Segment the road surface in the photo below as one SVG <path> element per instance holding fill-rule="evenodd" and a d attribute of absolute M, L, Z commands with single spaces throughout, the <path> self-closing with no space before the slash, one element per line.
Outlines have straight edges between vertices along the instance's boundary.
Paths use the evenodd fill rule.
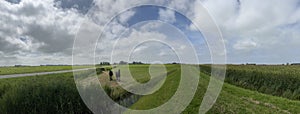
<path fill-rule="evenodd" d="M 37 76 L 51 74 L 68 73 L 67 72 L 83 71 L 85 70 L 96 69 L 94 68 L 84 68 L 86 69 L 82 69 L 68 70 L 56 71 L 46 72 L 32 73 L 17 74 L 4 75 L 0 75 L 0 79 L 11 78 L 24 77 L 33 76 Z"/>

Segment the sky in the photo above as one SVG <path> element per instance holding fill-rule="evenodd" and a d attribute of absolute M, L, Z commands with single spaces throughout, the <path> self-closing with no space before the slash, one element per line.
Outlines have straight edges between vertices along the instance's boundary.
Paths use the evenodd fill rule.
<path fill-rule="evenodd" d="M 157 0 L 143 0 L 145 3 L 154 2 L 161 4 L 165 6 L 175 8 L 175 10 L 159 6 L 144 5 L 144 6 L 129 7 L 140 2 L 142 0 L 36 0 L 0 0 L 0 66 L 6 66 L 19 64 L 28 65 L 53 64 L 72 64 L 72 56 L 73 44 L 77 34 L 83 22 L 87 20 L 93 21 L 98 26 L 102 29 L 105 35 L 98 40 L 95 50 L 96 61 L 106 61 L 117 62 L 122 60 L 127 61 L 166 62 L 180 61 L 179 56 L 187 57 L 183 60 L 188 63 L 211 63 L 210 52 L 205 38 L 199 30 L 194 28 L 196 17 L 202 13 L 199 10 L 199 6 L 195 6 L 194 2 L 200 2 L 207 10 L 219 28 L 225 42 L 227 62 L 235 64 L 246 63 L 274 64 L 287 63 L 295 63 L 300 62 L 300 0 L 267 0 L 212 0 L 171 0 L 167 1 Z M 93 54 L 84 53 L 84 49 L 80 54 L 93 60 Z M 192 54 L 197 55 L 198 59 L 194 61 Z M 88 33 L 85 37 L 89 37 Z"/>

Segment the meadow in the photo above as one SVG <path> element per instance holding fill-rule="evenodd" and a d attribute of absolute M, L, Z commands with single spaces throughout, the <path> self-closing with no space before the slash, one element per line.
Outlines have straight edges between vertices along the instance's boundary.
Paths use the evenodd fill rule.
<path fill-rule="evenodd" d="M 17 78 L 3 79 L 0 80 L 0 112 L 5 114 L 6 113 L 92 113 L 85 105 L 81 99 L 76 87 L 72 73 L 64 73 L 62 74 L 54 74 L 39 76 Z M 285 113 L 300 113 L 300 101 L 275 96 L 254 90 L 248 89 L 244 89 L 246 87 L 230 82 L 230 77 L 226 77 L 226 82 L 223 86 L 223 88 L 216 102 L 208 112 L 209 113 L 268 113 L 272 114 L 276 113 L 280 114 Z M 181 79 L 180 75 L 181 71 L 180 65 L 166 65 L 167 72 L 167 76 L 161 88 L 157 91 L 149 95 L 139 96 L 133 103 L 129 103 L 126 107 L 139 110 L 155 108 L 165 103 L 173 96 L 177 89 Z M 126 104 L 121 101 L 133 95 L 133 94 L 123 89 L 114 81 L 109 81 L 107 74 L 104 72 L 98 75 L 100 81 L 108 95 L 114 100 L 122 105 Z M 204 95 L 210 79 L 210 76 L 204 73 L 199 73 L 199 82 L 196 88 L 197 90 L 191 102 L 182 113 L 190 114 L 191 113 L 198 113 Z M 149 73 L 149 65 L 130 65 L 130 71 L 136 81 L 142 83 L 146 83 L 151 79 Z M 238 69 L 257 68 L 253 66 L 240 67 L 236 66 L 229 66 L 228 69 Z M 196 70 L 197 67 L 189 66 L 191 71 Z M 127 77 L 123 72 L 121 80 Z M 210 70 L 209 66 L 207 66 L 207 70 Z M 82 72 L 88 74 L 91 72 Z M 196 78 L 190 77 L 191 80 Z M 121 67 L 117 67 L 115 70 Z M 259 67 L 258 70 L 262 70 Z M 273 81 L 270 78 L 269 81 Z M 263 75 L 268 77 L 268 75 Z"/>

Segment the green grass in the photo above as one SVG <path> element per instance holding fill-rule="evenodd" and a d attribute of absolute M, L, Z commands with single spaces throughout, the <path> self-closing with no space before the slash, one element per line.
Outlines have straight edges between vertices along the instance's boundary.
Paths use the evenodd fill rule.
<path fill-rule="evenodd" d="M 27 113 L 31 114 L 52 113 L 91 113 L 82 101 L 80 95 L 78 94 L 76 86 L 74 82 L 73 73 L 64 73 L 62 74 L 54 74 L 42 76 L 24 77 L 20 78 L 2 79 L 0 81 L 0 112 L 3 114 L 8 114 Z"/>
<path fill-rule="evenodd" d="M 72 73 L 64 73 L 62 74 L 54 74 L 42 76 L 24 77 L 20 78 L 2 79 L 0 81 L 0 112 L 4 114 L 7 113 L 91 113 L 82 101 L 77 91 L 74 81 Z M 280 114 L 285 113 L 300 113 L 300 101 L 297 101 L 279 97 L 263 94 L 258 92 L 245 89 L 225 83 L 218 99 L 208 113 L 239 113 L 243 114 L 252 113 L 276 113 Z M 143 96 L 129 108 L 134 109 L 151 109 L 159 106 L 167 102 L 173 96 L 177 89 L 181 79 L 180 74 L 181 74 L 180 65 L 166 65 L 168 75 L 162 87 L 157 91 L 152 94 Z M 198 113 L 198 111 L 210 79 L 210 76 L 203 73 L 199 73 L 200 78 L 196 93 L 191 102 L 182 113 L 191 114 Z M 131 73 L 136 80 L 141 83 L 144 83 L 150 80 L 149 69 L 149 65 L 130 65 Z M 111 82 L 102 73 L 99 79 L 107 84 L 106 92 L 110 91 L 114 93 L 109 93 L 113 100 L 120 100 L 120 97 L 127 97 L 128 92 L 118 86 L 111 87 L 116 82 Z M 123 72 L 121 79 L 126 77 Z M 192 80 L 195 78 L 191 77 L 189 78 Z M 160 112 L 164 114 L 168 112 Z M 121 68 L 122 67 L 117 67 L 116 69 Z"/>
<path fill-rule="evenodd" d="M 72 70 L 72 66 L 26 66 L 22 67 L 0 67 L 0 75 L 16 74 L 29 73 L 46 72 L 54 71 L 67 70 Z M 94 66 L 75 66 L 75 69 L 88 68 L 89 68 Z"/>
<path fill-rule="evenodd" d="M 299 110 L 300 102 L 298 101 L 289 100 L 287 99 L 273 96 L 264 94 L 254 91 L 247 90 L 242 88 L 225 83 L 222 90 L 220 95 L 216 103 L 208 113 L 239 113 L 243 114 L 248 113 L 267 113 L 272 114 L 276 113 L 280 114 L 289 112 L 292 113 L 300 113 L 300 108 Z M 188 113 L 197 112 L 199 108 L 200 104 L 202 100 L 202 97 L 205 91 L 205 89 L 200 89 L 204 87 L 202 86 L 207 86 L 207 83 L 210 77 L 204 74 L 200 74 L 203 78 L 200 82 L 204 83 L 197 88 L 200 88 L 195 95 L 199 97 L 194 97 L 194 98 L 190 105 L 185 111 L 184 113 Z"/>
<path fill-rule="evenodd" d="M 226 79 L 225 81 L 231 84 L 263 93 L 271 95 L 283 97 L 294 100 L 300 100 L 300 66 L 286 66 L 280 65 L 274 66 L 276 65 L 266 66 L 244 65 L 228 65 L 227 68 L 226 75 Z M 201 65 L 201 70 L 205 72 L 210 72 L 210 66 L 208 65 Z"/>
<path fill-rule="evenodd" d="M 151 78 L 151 77 L 149 73 L 149 69 L 150 65 L 148 64 L 145 64 L 141 65 L 130 65 L 129 68 L 131 74 L 136 81 L 140 83 L 144 83 L 148 82 Z M 175 70 L 173 69 L 178 68 L 179 65 L 175 66 L 177 65 L 166 65 L 166 68 L 167 72 L 170 71 Z M 122 67 L 121 68 L 122 70 Z"/>
<path fill-rule="evenodd" d="M 277 113 L 279 114 L 284 113 L 300 113 L 300 102 L 286 99 L 269 95 L 262 94 L 257 92 L 248 90 L 241 88 L 225 83 L 222 90 L 220 95 L 216 103 L 208 113 L 267 113 Z M 164 86 L 158 91 L 154 94 L 145 96 L 139 99 L 131 108 L 134 109 L 149 109 L 154 108 L 168 101 L 172 96 L 177 89 L 178 81 L 180 76 L 178 70 L 175 74 L 169 75 L 166 81 Z M 189 106 L 185 109 L 183 113 L 188 113 L 186 114 L 194 113 L 198 113 L 199 108 L 206 90 L 209 80 L 209 76 L 205 74 L 201 73 L 201 76 L 196 94 L 193 99 Z"/>
<path fill-rule="evenodd" d="M 120 66 L 116 68 L 113 70 L 114 72 L 119 69 L 121 70 L 121 81 L 125 81 L 125 78 L 127 78 L 130 76 L 132 76 L 135 80 L 136 81 L 140 83 L 145 83 L 149 81 L 151 77 L 150 78 L 149 70 L 149 66 L 151 65 L 130 65 L 129 67 L 130 73 L 124 71 L 126 70 L 123 70 L 127 67 L 123 66 Z M 118 85 L 116 81 L 114 80 L 117 79 L 113 76 L 114 81 L 109 81 L 109 78 L 107 74 L 105 73 L 100 75 L 100 81 L 102 85 L 106 90 L 107 94 L 114 100 L 119 100 L 132 94 L 130 93 Z M 171 71 L 167 73 L 172 73 L 172 71 L 174 71 L 175 68 L 179 68 L 177 66 L 171 65 L 167 65 L 166 67 L 167 71 Z M 131 82 L 126 82 L 130 85 L 131 84 Z M 135 86 L 133 85 L 131 85 L 131 86 Z"/>
<path fill-rule="evenodd" d="M 149 65 L 130 65 L 129 69 L 131 74 L 136 81 L 140 83 L 145 83 L 149 81 L 151 77 L 150 76 L 149 71 L 148 73 Z"/>
<path fill-rule="evenodd" d="M 140 110 L 151 109 L 151 108 L 159 106 L 164 103 L 168 101 L 176 91 L 180 81 L 180 77 L 178 75 L 180 74 L 180 70 L 175 70 L 177 71 L 170 73 L 172 74 L 168 74 L 167 78 L 165 81 L 164 85 L 156 92 L 150 95 L 148 95 L 144 96 L 135 103 L 131 108 L 134 109 Z M 175 66 L 168 66 L 169 69 L 173 69 L 177 67 L 178 68 L 179 66 L 177 65 Z"/>

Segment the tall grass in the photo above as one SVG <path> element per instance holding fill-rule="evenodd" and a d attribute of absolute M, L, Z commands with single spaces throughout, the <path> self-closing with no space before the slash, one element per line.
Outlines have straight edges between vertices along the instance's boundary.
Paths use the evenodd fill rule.
<path fill-rule="evenodd" d="M 231 84 L 239 86 L 245 88 L 261 92 L 267 94 L 283 97 L 290 99 L 296 100 L 300 100 L 300 66 L 266 66 L 246 65 L 229 65 L 227 68 L 225 81 Z M 209 73 L 211 69 L 209 65 L 201 65 L 201 70 L 206 73 Z"/>
<path fill-rule="evenodd" d="M 73 79 L 72 73 L 64 73 L 66 74 L 45 75 L 47 76 L 30 77 L 10 79 L 4 79 L 0 80 L 0 112 L 4 114 L 7 113 L 11 114 L 24 113 L 66 113 L 91 113 L 89 109 L 85 105 L 81 99 Z"/>

